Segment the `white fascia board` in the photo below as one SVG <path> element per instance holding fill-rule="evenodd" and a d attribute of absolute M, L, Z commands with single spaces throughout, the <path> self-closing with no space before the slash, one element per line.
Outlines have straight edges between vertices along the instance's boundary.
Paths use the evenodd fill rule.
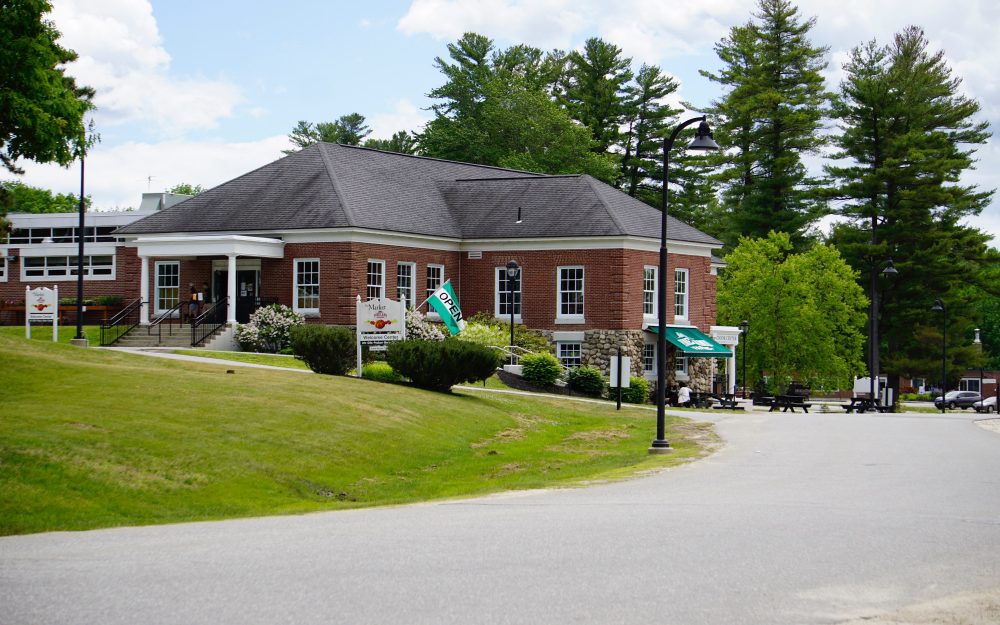
<path fill-rule="evenodd" d="M 21 257 L 75 256 L 76 256 L 79 248 L 77 243 L 52 243 L 50 244 L 16 245 L 10 246 L 19 249 Z M 116 243 L 84 243 L 84 256 L 103 255 L 115 255 L 118 247 Z"/>
<path fill-rule="evenodd" d="M 476 239 L 462 241 L 462 251 L 533 251 L 579 249 L 626 249 L 655 252 L 659 252 L 659 240 L 629 236 L 619 236 L 615 237 L 585 237 L 514 239 Z M 707 257 L 711 257 L 714 247 L 708 244 L 679 241 L 668 241 L 668 251 L 672 254 Z"/>
<path fill-rule="evenodd" d="M 277 239 L 237 235 L 210 235 L 206 236 L 173 236 L 141 237 L 128 241 L 128 246 L 137 248 L 138 256 L 162 257 L 167 256 L 199 256 L 230 255 L 280 259 L 284 257 L 284 242 Z"/>

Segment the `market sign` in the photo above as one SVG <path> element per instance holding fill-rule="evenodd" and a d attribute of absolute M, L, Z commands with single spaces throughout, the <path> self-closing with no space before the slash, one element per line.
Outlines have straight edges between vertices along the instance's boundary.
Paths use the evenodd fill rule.
<path fill-rule="evenodd" d="M 397 341 L 405 340 L 405 323 L 406 305 L 404 300 L 397 301 L 378 297 L 364 302 L 359 294 L 356 301 L 357 377 L 362 377 L 362 345 L 366 346 L 372 351 L 386 351 L 389 343 Z"/>
<path fill-rule="evenodd" d="M 57 341 L 58 325 L 58 285 L 51 289 L 43 287 L 32 289 L 26 286 L 25 295 L 25 329 L 27 338 L 31 338 L 31 324 L 51 324 L 53 329 L 53 342 Z"/>

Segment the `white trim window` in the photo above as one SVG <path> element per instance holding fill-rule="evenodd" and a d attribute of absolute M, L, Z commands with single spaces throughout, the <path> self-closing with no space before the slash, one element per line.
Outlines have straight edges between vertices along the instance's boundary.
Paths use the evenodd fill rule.
<path fill-rule="evenodd" d="M 445 266 L 438 264 L 428 264 L 426 267 L 426 297 L 430 297 L 444 282 Z M 438 314 L 427 304 L 427 316 L 432 319 L 439 319 Z"/>
<path fill-rule="evenodd" d="M 29 281 L 40 278 L 56 281 L 67 280 L 73 280 L 77 279 L 78 267 L 77 256 L 22 256 L 21 281 Z M 85 255 L 83 264 L 84 280 L 115 280 L 115 257 L 112 253 L 100 255 Z"/>
<path fill-rule="evenodd" d="M 414 309 L 416 304 L 414 284 L 415 264 L 411 262 L 399 262 L 397 265 L 397 299 L 402 299 L 408 309 Z"/>
<path fill-rule="evenodd" d="M 653 266 L 645 266 L 643 272 L 643 316 L 647 319 L 657 319 L 657 267 Z"/>
<path fill-rule="evenodd" d="M 496 267 L 495 272 L 495 317 L 503 319 L 509 319 L 511 314 L 511 305 L 513 305 L 514 321 L 521 321 L 522 305 L 522 280 L 523 268 L 518 271 L 517 276 L 512 279 L 508 277 L 506 267 Z M 514 293 L 509 290 L 512 284 Z M 511 304 L 511 295 L 513 295 L 513 301 Z"/>
<path fill-rule="evenodd" d="M 0 248 L 0 282 L 8 282 L 7 261 L 7 250 Z"/>
<path fill-rule="evenodd" d="M 688 375 L 688 358 L 683 356 L 675 356 L 675 373 L 680 377 L 678 378 L 686 380 Z"/>
<path fill-rule="evenodd" d="M 655 375 L 656 359 L 655 361 L 656 345 L 653 343 L 644 343 L 642 353 L 643 371 L 645 376 Z"/>
<path fill-rule="evenodd" d="M 379 298 L 384 298 L 385 272 L 385 261 L 381 260 L 373 260 L 369 259 L 367 263 L 366 298 L 368 300 Z"/>
<path fill-rule="evenodd" d="M 674 290 L 675 319 L 688 319 L 689 315 L 689 279 L 689 273 L 687 269 L 675 269 Z"/>
<path fill-rule="evenodd" d="M 180 270 L 178 261 L 157 261 L 155 265 L 154 300 L 154 312 L 158 314 L 176 307 L 180 302 Z"/>
<path fill-rule="evenodd" d="M 293 294 L 293 310 L 305 316 L 318 316 L 320 311 L 320 260 L 316 258 L 296 259 L 294 261 Z"/>
<path fill-rule="evenodd" d="M 584 266 L 558 267 L 557 273 L 558 277 L 557 282 L 558 293 L 557 298 L 557 320 L 580 322 L 584 321 Z"/>
<path fill-rule="evenodd" d="M 582 354 L 581 343 L 573 342 L 562 342 L 557 344 L 557 351 L 559 360 L 564 367 L 574 368 L 582 366 Z"/>

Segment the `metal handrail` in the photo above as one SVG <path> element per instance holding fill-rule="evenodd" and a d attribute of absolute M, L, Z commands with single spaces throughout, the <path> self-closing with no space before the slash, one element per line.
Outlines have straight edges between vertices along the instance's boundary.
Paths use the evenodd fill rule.
<path fill-rule="evenodd" d="M 226 324 L 226 315 L 228 303 L 228 296 L 221 298 L 210 307 L 192 321 L 192 336 L 191 343 L 192 347 L 200 345 L 220 328 Z"/>
<path fill-rule="evenodd" d="M 140 312 L 143 306 L 147 303 L 140 298 L 130 303 L 109 319 L 101 323 L 101 330 L 100 345 L 105 346 L 112 345 L 141 322 L 141 316 Z"/>
<path fill-rule="evenodd" d="M 168 322 L 168 336 L 172 336 L 173 332 L 173 328 L 175 320 L 179 326 L 182 307 L 188 305 L 188 302 L 181 302 L 172 308 L 161 313 L 157 317 L 152 320 L 147 328 L 147 334 L 151 336 L 154 326 L 157 330 L 158 342 L 162 342 L 162 326 L 164 322 Z M 174 313 L 177 313 L 175 317 Z"/>

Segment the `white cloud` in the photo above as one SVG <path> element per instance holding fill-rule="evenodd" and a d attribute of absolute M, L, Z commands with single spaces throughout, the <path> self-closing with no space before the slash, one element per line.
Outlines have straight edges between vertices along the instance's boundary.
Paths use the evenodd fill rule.
<path fill-rule="evenodd" d="M 394 104 L 392 110 L 375 114 L 369 117 L 367 121 L 372 130 L 371 138 L 388 139 L 396 132 L 403 130 L 408 131 L 417 131 L 422 129 L 425 124 L 433 118 L 432 112 L 420 109 L 407 99 L 401 99 Z"/>
<path fill-rule="evenodd" d="M 87 158 L 85 194 L 93 196 L 95 210 L 105 210 L 138 206 L 142 193 L 148 191 L 161 191 L 183 182 L 211 188 L 282 157 L 282 150 L 290 147 L 287 137 L 282 135 L 249 142 L 234 143 L 173 140 L 155 144 L 130 142 L 108 148 L 98 145 Z M 68 168 L 24 162 L 25 175 L 17 179 L 23 183 L 64 193 L 79 193 L 79 164 L 73 164 Z"/>
<path fill-rule="evenodd" d="M 220 119 L 230 116 L 242 98 L 239 87 L 229 82 L 198 77 L 175 77 L 170 72 L 170 57 L 164 47 L 148 0 L 56 0 L 50 17 L 62 34 L 61 43 L 79 54 L 79 59 L 66 69 L 80 83 L 95 88 L 98 126 L 145 121 L 166 136 L 180 136 L 190 130 L 216 127 Z"/>

